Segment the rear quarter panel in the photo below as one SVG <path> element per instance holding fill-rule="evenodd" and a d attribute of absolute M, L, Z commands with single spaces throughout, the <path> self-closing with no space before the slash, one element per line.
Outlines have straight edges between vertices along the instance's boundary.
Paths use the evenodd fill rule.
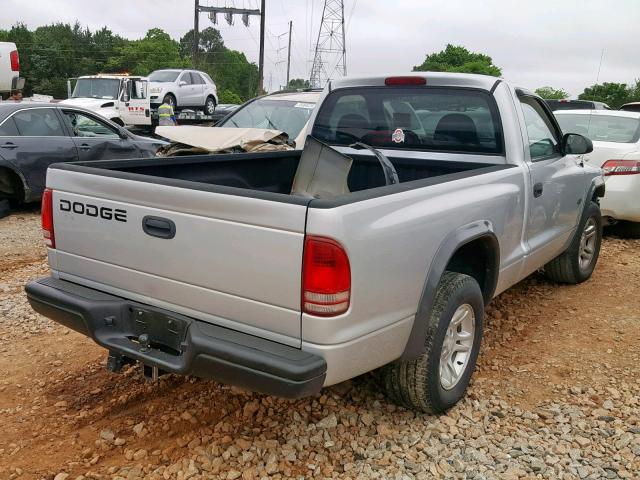
<path fill-rule="evenodd" d="M 338 317 L 320 319 L 306 314 L 302 315 L 302 341 L 326 345 L 346 342 L 411 317 L 416 313 L 429 268 L 446 236 L 451 232 L 474 222 L 484 221 L 500 241 L 501 270 L 517 264 L 522 254 L 521 238 L 524 215 L 524 176 L 521 168 L 513 167 L 463 179 L 331 208 L 309 208 L 306 234 L 328 236 L 340 242 L 346 250 L 350 260 L 352 281 L 351 304 L 348 312 Z"/>

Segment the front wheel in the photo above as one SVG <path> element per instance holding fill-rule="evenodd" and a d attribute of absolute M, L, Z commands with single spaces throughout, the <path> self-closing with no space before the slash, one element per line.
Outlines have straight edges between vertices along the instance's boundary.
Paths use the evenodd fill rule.
<path fill-rule="evenodd" d="M 216 105 L 215 99 L 212 97 L 208 97 L 205 103 L 204 110 L 204 111 L 206 115 L 212 115 L 215 113 Z"/>
<path fill-rule="evenodd" d="M 603 233 L 603 224 L 599 206 L 596 202 L 591 202 L 578 228 L 578 232 L 567 250 L 550 262 L 544 268 L 545 275 L 553 281 L 561 283 L 578 284 L 583 282 L 590 278 L 596 266 L 599 255 Z"/>
<path fill-rule="evenodd" d="M 484 303 L 480 287 L 475 279 L 465 274 L 446 271 L 440 280 L 429 320 L 423 352 L 417 359 L 393 363 L 380 369 L 379 374 L 388 396 L 394 401 L 409 408 L 427 413 L 441 413 L 455 405 L 464 395 L 475 367 L 480 347 L 483 329 Z"/>

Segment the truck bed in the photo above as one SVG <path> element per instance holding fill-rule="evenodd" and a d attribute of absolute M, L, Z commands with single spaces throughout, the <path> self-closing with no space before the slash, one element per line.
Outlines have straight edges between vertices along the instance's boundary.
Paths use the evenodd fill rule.
<path fill-rule="evenodd" d="M 290 195 L 301 151 L 287 152 L 213 155 L 85 162 L 55 165 L 55 168 L 118 178 L 198 190 L 233 194 L 307 205 L 309 199 Z M 366 152 L 350 156 L 353 162 L 348 178 L 348 186 L 351 193 L 385 187 L 384 191 L 375 192 L 381 196 L 403 190 L 441 183 L 510 167 L 501 163 L 494 163 L 388 157 L 397 169 L 400 185 L 385 186 L 383 172 L 377 159 Z"/>

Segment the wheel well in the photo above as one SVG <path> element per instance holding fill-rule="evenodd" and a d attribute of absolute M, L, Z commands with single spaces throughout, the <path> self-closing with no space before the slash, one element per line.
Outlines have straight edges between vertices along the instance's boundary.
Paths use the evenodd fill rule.
<path fill-rule="evenodd" d="M 460 246 L 455 252 L 447 264 L 446 270 L 465 274 L 471 276 L 479 283 L 486 304 L 493 296 L 497 282 L 499 267 L 499 250 L 497 241 L 495 237 L 491 235 L 484 235 Z"/>
<path fill-rule="evenodd" d="M 22 180 L 16 172 L 6 167 L 0 167 L 0 198 L 7 198 L 21 202 L 25 200 L 25 195 L 24 186 Z"/>
<path fill-rule="evenodd" d="M 605 195 L 605 188 L 606 188 L 605 184 L 598 186 L 594 191 L 592 198 L 592 200 L 598 202 L 598 199 L 604 197 Z"/>
<path fill-rule="evenodd" d="M 124 126 L 124 123 L 120 118 L 116 117 L 117 118 L 113 118 L 110 120 L 120 126 Z"/>

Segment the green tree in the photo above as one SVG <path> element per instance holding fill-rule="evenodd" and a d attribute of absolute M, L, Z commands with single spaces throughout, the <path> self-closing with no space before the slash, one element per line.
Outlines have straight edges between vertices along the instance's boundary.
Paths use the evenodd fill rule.
<path fill-rule="evenodd" d="M 255 96 L 257 88 L 258 69 L 255 64 L 248 61 L 243 53 L 229 49 L 225 46 L 219 31 L 210 27 L 201 32 L 199 40 L 197 68 L 207 72 L 216 82 L 219 91 L 229 90 L 240 96 L 243 101 Z M 193 30 L 189 30 L 180 40 L 180 50 L 183 55 L 192 55 Z"/>
<path fill-rule="evenodd" d="M 198 52 L 205 55 L 199 55 L 200 59 L 206 63 L 206 56 L 212 53 L 222 51 L 226 49 L 222 36 L 218 30 L 212 27 L 207 27 L 199 33 L 199 43 Z M 194 31 L 190 29 L 180 40 L 180 54 L 184 57 L 191 57 L 193 53 L 193 41 Z"/>
<path fill-rule="evenodd" d="M 503 73 L 500 68 L 494 65 L 491 57 L 480 53 L 470 52 L 466 47 L 447 44 L 446 48 L 440 52 L 428 54 L 422 64 L 413 67 L 413 71 L 455 72 L 466 73 L 474 73 L 495 76 L 499 76 Z"/>
<path fill-rule="evenodd" d="M 291 89 L 306 89 L 310 88 L 310 84 L 309 80 L 299 79 L 292 79 L 289 81 L 288 88 Z"/>
<path fill-rule="evenodd" d="M 222 90 L 219 94 L 219 104 L 239 104 L 243 103 L 242 98 L 236 93 L 230 90 Z"/>
<path fill-rule="evenodd" d="M 113 71 L 127 72 L 138 75 L 147 75 L 155 70 L 165 68 L 181 68 L 190 66 L 190 61 L 180 55 L 180 45 L 161 29 L 155 28 L 149 30 L 143 39 L 131 41 L 116 49 L 116 55 L 107 62 L 106 68 Z"/>
<path fill-rule="evenodd" d="M 569 93 L 561 89 L 556 89 L 549 86 L 544 86 L 546 87 L 541 87 L 535 90 L 536 94 L 545 99 L 565 99 L 569 97 Z"/>
<path fill-rule="evenodd" d="M 619 83 L 605 82 L 601 84 L 596 84 L 584 89 L 584 91 L 577 97 L 582 100 L 589 100 L 603 102 L 615 109 L 628 102 L 630 97 L 633 95 L 633 91 L 625 83 Z"/>

